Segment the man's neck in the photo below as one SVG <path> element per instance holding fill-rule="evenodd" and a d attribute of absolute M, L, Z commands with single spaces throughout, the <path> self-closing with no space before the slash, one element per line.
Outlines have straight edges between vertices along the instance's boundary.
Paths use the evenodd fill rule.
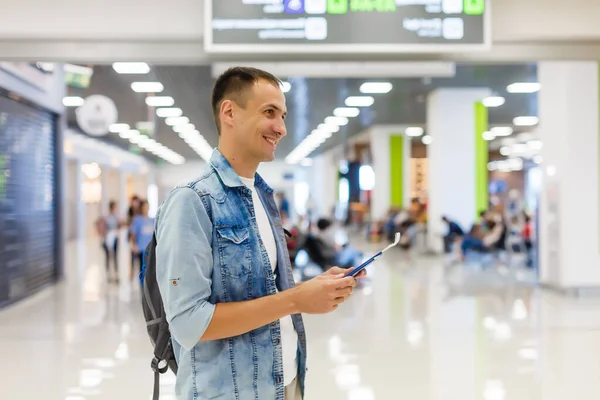
<path fill-rule="evenodd" d="M 219 151 L 228 162 L 238 175 L 238 176 L 246 178 L 254 178 L 256 172 L 258 167 L 258 163 L 251 161 L 240 152 L 234 150 L 222 144 L 219 144 L 218 149 Z"/>

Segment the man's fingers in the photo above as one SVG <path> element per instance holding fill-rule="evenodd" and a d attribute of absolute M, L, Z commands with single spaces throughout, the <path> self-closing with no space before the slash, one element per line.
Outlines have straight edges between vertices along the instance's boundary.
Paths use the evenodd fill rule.
<path fill-rule="evenodd" d="M 354 277 L 350 276 L 338 280 L 338 281 L 335 282 L 339 285 L 336 287 L 352 287 L 356 286 L 356 281 Z"/>
<path fill-rule="evenodd" d="M 336 286 L 336 290 L 341 291 L 339 290 L 343 290 L 347 288 L 351 288 L 351 289 L 357 286 L 357 281 L 355 280 L 348 284 L 349 285 Z"/>
<path fill-rule="evenodd" d="M 345 269 L 338 267 L 332 267 L 326 272 L 334 275 L 343 274 L 347 272 Z"/>

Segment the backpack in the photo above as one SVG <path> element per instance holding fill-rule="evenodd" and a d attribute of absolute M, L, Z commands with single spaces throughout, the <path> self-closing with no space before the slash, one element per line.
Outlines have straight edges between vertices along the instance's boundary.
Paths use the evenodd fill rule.
<path fill-rule="evenodd" d="M 156 248 L 157 242 L 155 232 L 152 239 L 146 248 L 143 255 L 143 261 L 140 271 L 139 277 L 142 288 L 142 306 L 148 332 L 151 342 L 154 347 L 154 356 L 151 362 L 151 368 L 154 373 L 154 379 L 153 400 L 159 400 L 159 386 L 160 374 L 167 372 L 170 368 L 176 375 L 178 367 L 172 346 L 171 337 L 162 299 L 156 277 Z"/>

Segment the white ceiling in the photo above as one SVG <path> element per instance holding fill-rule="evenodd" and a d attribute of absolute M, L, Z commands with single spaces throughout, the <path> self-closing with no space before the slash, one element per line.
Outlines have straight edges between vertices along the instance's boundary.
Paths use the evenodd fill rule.
<path fill-rule="evenodd" d="M 5 0 L 0 18 L 0 53 L 5 60 L 65 61 L 103 63 L 126 60 L 140 60 L 158 64 L 208 64 L 215 61 L 297 61 L 301 57 L 290 55 L 209 55 L 203 51 L 203 0 L 149 0 L 142 2 L 131 0 L 88 2 L 84 8 L 79 0 L 63 0 L 57 3 L 40 0 Z M 598 60 L 600 56 L 600 2 L 589 0 L 491 0 L 493 47 L 491 51 L 460 54 L 428 55 L 401 54 L 368 55 L 370 61 L 404 59 L 496 62 L 565 59 Z M 367 55 L 355 54 L 328 57 L 332 60 L 364 60 Z M 322 55 L 302 56 L 302 60 L 322 60 Z M 240 0 L 220 0 L 235 3 Z"/>

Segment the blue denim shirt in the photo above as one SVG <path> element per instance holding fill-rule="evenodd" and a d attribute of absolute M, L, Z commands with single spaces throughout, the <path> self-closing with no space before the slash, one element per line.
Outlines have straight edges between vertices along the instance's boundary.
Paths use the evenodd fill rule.
<path fill-rule="evenodd" d="M 264 205 L 273 229 L 277 247 L 277 264 L 276 275 L 272 271 L 266 250 L 259 236 L 251 190 L 244 185 L 228 162 L 218 150 L 214 150 L 211 160 L 198 180 L 176 188 L 169 194 L 159 209 L 156 220 L 156 256 L 157 278 L 170 328 L 178 366 L 176 393 L 178 400 L 206 399 L 241 400 L 284 400 L 282 353 L 280 327 L 277 321 L 242 335 L 220 340 L 199 342 L 210 322 L 217 303 L 245 301 L 258 298 L 291 288 L 294 284 L 284 233 L 271 188 L 256 174 L 255 187 Z M 297 355 L 299 384 L 303 394 L 306 368 L 306 346 L 305 333 L 301 315 L 292 316 L 299 340 Z"/>

